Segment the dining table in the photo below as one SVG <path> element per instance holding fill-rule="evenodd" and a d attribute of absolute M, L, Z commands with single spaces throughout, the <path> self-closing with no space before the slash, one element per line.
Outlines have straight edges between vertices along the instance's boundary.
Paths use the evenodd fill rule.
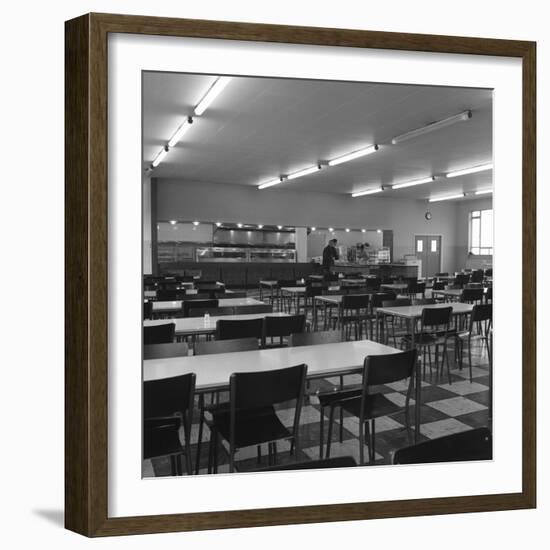
<path fill-rule="evenodd" d="M 268 304 L 259 300 L 249 297 L 243 298 L 222 298 L 218 299 L 218 307 L 235 307 L 258 306 L 267 306 Z M 159 301 L 153 302 L 152 307 L 153 314 L 158 313 L 168 313 L 180 311 L 182 307 L 182 300 L 176 300 L 174 301 Z"/>

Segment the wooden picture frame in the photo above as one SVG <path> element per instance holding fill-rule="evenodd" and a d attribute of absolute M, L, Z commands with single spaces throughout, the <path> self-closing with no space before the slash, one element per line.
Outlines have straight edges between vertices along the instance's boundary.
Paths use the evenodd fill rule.
<path fill-rule="evenodd" d="M 66 22 L 65 175 L 66 348 L 65 363 L 65 527 L 87 536 L 100 536 L 322 522 L 532 508 L 536 506 L 536 268 L 536 46 L 534 42 L 322 28 L 316 28 L 104 14 L 88 14 Z M 107 312 L 108 267 L 107 253 L 107 35 L 116 33 L 349 47 L 514 57 L 521 59 L 523 75 L 523 145 L 522 158 L 523 272 L 522 459 L 522 491 L 517 493 L 377 502 L 356 502 L 343 504 L 114 518 L 108 517 Z"/>

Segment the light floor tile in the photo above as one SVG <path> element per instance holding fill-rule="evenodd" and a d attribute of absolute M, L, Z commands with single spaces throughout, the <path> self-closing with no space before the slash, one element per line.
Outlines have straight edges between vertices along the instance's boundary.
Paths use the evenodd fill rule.
<path fill-rule="evenodd" d="M 448 435 L 465 431 L 470 430 L 470 427 L 454 418 L 447 419 L 421 425 L 420 433 L 430 439 L 434 439 Z"/>
<path fill-rule="evenodd" d="M 451 384 L 443 384 L 439 386 L 441 388 L 451 392 L 462 396 L 467 395 L 473 393 L 478 393 L 484 391 L 488 391 L 488 387 L 484 385 L 475 382 L 471 382 L 468 380 L 463 381 L 455 382 Z"/>
<path fill-rule="evenodd" d="M 451 417 L 454 417 L 487 409 L 487 407 L 481 404 L 475 402 L 464 397 L 458 397 L 454 398 L 431 402 L 424 404 L 435 409 Z"/>

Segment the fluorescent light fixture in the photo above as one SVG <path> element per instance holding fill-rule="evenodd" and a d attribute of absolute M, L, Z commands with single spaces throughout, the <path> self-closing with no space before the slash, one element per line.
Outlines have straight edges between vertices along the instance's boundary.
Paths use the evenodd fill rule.
<path fill-rule="evenodd" d="M 391 186 L 391 189 L 398 189 L 417 185 L 434 182 L 436 178 L 433 176 L 425 178 L 397 184 Z"/>
<path fill-rule="evenodd" d="M 493 163 L 487 163 L 489 164 L 480 165 L 473 167 L 455 171 L 450 172 L 446 174 L 446 178 L 451 178 L 460 176 L 479 172 L 493 169 Z"/>
<path fill-rule="evenodd" d="M 283 228 L 283 226 L 279 225 L 277 226 L 278 230 L 282 230 Z"/>
<path fill-rule="evenodd" d="M 475 195 L 491 194 L 493 193 L 493 189 L 483 189 L 485 190 L 481 190 L 475 191 Z"/>
<path fill-rule="evenodd" d="M 328 166 L 334 166 L 356 159 L 376 152 L 379 148 L 378 144 L 374 144 L 374 145 L 352 152 L 328 161 Z"/>
<path fill-rule="evenodd" d="M 216 225 L 218 227 L 220 227 L 222 225 L 221 222 L 216 222 L 215 226 Z"/>
<path fill-rule="evenodd" d="M 194 114 L 198 116 L 202 115 L 211 104 L 214 100 L 223 90 L 231 80 L 231 77 L 218 77 L 217 79 L 200 101 L 194 110 Z"/>
<path fill-rule="evenodd" d="M 257 229 L 262 229 L 264 226 L 261 224 L 260 223 L 257 227 L 259 228 Z"/>
<path fill-rule="evenodd" d="M 316 227 L 311 227 L 311 231 L 314 232 L 312 231 L 316 231 Z"/>
<path fill-rule="evenodd" d="M 271 187 L 280 183 L 284 181 L 284 178 L 280 176 L 276 179 L 272 180 L 269 181 L 259 185 L 258 188 L 259 190 Z"/>
<path fill-rule="evenodd" d="M 378 234 L 382 233 L 382 230 L 381 229 L 377 229 L 377 233 L 380 233 Z"/>
<path fill-rule="evenodd" d="M 170 223 L 172 225 L 178 224 L 177 223 L 177 221 L 175 220 L 170 220 L 169 224 Z"/>
<path fill-rule="evenodd" d="M 194 221 L 191 223 L 195 226 L 197 226 L 201 223 L 198 221 Z"/>
<path fill-rule="evenodd" d="M 334 228 L 330 227 L 328 229 L 329 232 L 333 232 L 334 230 Z"/>
<path fill-rule="evenodd" d="M 244 227 L 243 226 L 243 224 L 241 223 L 237 223 L 237 227 L 240 228 Z"/>
<path fill-rule="evenodd" d="M 429 203 L 455 199 L 461 198 L 465 196 L 465 193 L 461 193 L 459 194 L 451 195 L 442 197 L 430 198 Z"/>
<path fill-rule="evenodd" d="M 377 193 L 383 191 L 383 187 L 379 187 L 377 188 L 369 189 L 367 190 L 354 193 L 352 193 L 352 197 L 354 198 L 372 194 Z"/>
<path fill-rule="evenodd" d="M 402 142 L 419 136 L 451 125 L 463 121 L 469 120 L 472 116 L 471 111 L 465 111 L 441 120 L 439 121 L 433 122 L 427 125 L 413 130 L 397 136 L 392 139 L 392 144 L 397 144 Z"/>
<path fill-rule="evenodd" d="M 158 154 L 153 161 L 151 166 L 154 168 L 158 166 L 162 161 L 168 153 L 169 149 L 166 145 L 163 148 Z"/>
<path fill-rule="evenodd" d="M 361 232 L 364 233 L 366 232 L 366 229 L 362 228 L 364 229 L 361 229 Z"/>
<path fill-rule="evenodd" d="M 180 140 L 190 127 L 193 122 L 192 116 L 187 118 L 178 128 L 168 143 L 168 147 L 174 147 Z"/>
<path fill-rule="evenodd" d="M 349 233 L 350 231 L 350 229 L 349 228 L 345 228 L 345 231 Z"/>
<path fill-rule="evenodd" d="M 320 170 L 321 169 L 321 165 L 315 165 L 315 166 L 303 169 L 288 175 L 286 179 L 290 180 L 294 179 L 314 173 Z"/>

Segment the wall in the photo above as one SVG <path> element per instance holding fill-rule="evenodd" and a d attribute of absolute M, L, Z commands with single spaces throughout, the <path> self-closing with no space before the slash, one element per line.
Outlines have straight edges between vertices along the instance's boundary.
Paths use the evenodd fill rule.
<path fill-rule="evenodd" d="M 152 274 L 152 235 L 151 214 L 152 210 L 151 199 L 151 178 L 144 175 L 143 180 L 142 207 L 143 211 L 143 217 L 142 221 L 143 225 L 142 229 L 143 233 L 143 255 L 142 259 L 143 265 L 143 274 Z"/>
<path fill-rule="evenodd" d="M 456 256 L 457 268 L 467 267 L 476 268 L 481 267 L 488 262 L 492 262 L 492 256 L 479 256 L 472 258 L 468 258 L 469 236 L 469 215 L 471 211 L 478 210 L 488 209 L 492 208 L 493 202 L 492 197 L 485 197 L 477 199 L 462 202 L 457 205 L 456 214 L 456 239 L 457 245 Z"/>
<path fill-rule="evenodd" d="M 259 191 L 253 187 L 234 185 L 222 185 L 184 182 L 173 179 L 158 179 L 157 192 L 157 216 L 158 220 L 183 219 L 197 219 L 203 221 L 216 221 L 292 225 L 343 228 L 392 229 L 394 233 L 394 259 L 398 260 L 406 254 L 413 253 L 415 234 L 433 234 L 442 235 L 442 271 L 452 271 L 457 268 L 456 205 L 451 203 L 428 204 L 424 201 L 419 201 L 378 197 L 365 197 L 354 199 L 346 196 L 324 193 L 306 193 L 283 189 Z M 424 214 L 428 209 L 434 214 L 430 221 L 425 220 Z"/>

